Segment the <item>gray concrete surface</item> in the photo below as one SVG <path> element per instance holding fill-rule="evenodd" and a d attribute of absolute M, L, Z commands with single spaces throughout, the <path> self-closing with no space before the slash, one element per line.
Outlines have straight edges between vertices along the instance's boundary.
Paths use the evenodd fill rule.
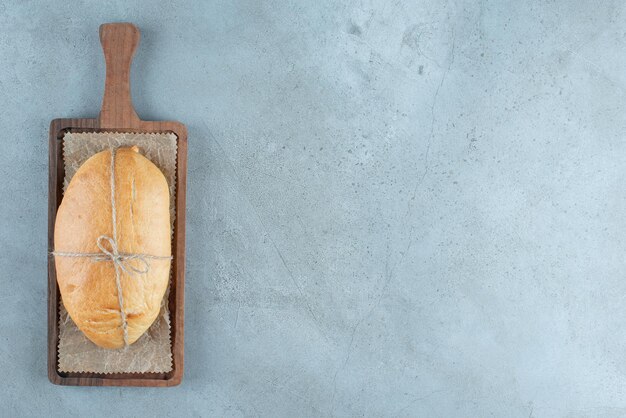
<path fill-rule="evenodd" d="M 626 417 L 625 249 L 626 9 L 622 1 L 416 1 L 212 2 L 198 1 L 0 2 L 0 120 L 2 127 L 0 223 L 0 318 L 1 412 L 2 416 L 243 416 L 288 417 L 323 416 L 412 417 Z M 186 368 L 184 384 L 174 389 L 69 388 L 50 385 L 46 376 L 46 281 L 47 129 L 53 117 L 95 117 L 100 106 L 104 67 L 97 35 L 98 24 L 110 21 L 133 21 L 142 29 L 142 39 L 133 70 L 133 91 L 137 112 L 145 119 L 180 119 L 189 127 L 188 230 Z"/>

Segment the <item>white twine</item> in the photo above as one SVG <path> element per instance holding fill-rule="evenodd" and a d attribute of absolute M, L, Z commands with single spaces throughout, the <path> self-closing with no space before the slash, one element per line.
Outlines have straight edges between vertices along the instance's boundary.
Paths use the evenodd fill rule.
<path fill-rule="evenodd" d="M 133 253 L 120 253 L 118 250 L 116 224 L 115 183 L 115 162 L 116 148 L 111 148 L 111 164 L 110 168 L 111 174 L 110 178 L 111 190 L 112 217 L 113 237 L 105 235 L 100 235 L 97 239 L 96 244 L 101 252 L 97 253 L 55 252 L 50 253 L 55 256 L 66 257 L 73 257 L 90 258 L 94 261 L 112 261 L 115 271 L 115 276 L 122 323 L 124 344 L 125 348 L 128 347 L 128 327 L 126 314 L 123 308 L 123 299 L 121 281 L 121 272 L 123 271 L 129 275 L 149 273 L 150 267 L 147 259 L 172 259 L 172 256 L 156 256 L 147 254 Z M 138 268 L 127 262 L 129 260 L 139 260 L 144 267 Z M 106 249 L 105 242 L 109 245 L 110 249 Z"/>

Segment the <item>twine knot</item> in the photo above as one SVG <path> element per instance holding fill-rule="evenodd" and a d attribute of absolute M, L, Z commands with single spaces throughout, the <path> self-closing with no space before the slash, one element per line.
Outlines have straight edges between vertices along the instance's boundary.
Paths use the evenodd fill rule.
<path fill-rule="evenodd" d="M 135 254 L 119 253 L 117 243 L 113 238 L 106 235 L 100 235 L 97 239 L 97 246 L 104 255 L 102 258 L 98 259 L 98 261 L 112 261 L 114 265 L 126 273 L 131 275 L 134 274 L 145 274 L 149 272 L 150 266 L 148 262 L 143 254 Z M 139 260 L 143 266 L 143 268 L 138 268 L 130 263 L 127 263 L 128 260 Z M 105 242 L 109 244 L 110 250 L 105 247 Z"/>

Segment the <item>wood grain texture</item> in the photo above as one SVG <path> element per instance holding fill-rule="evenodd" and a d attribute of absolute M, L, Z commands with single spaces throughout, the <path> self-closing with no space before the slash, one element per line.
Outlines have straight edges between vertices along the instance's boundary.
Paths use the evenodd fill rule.
<path fill-rule="evenodd" d="M 172 277 L 168 305 L 170 311 L 173 370 L 168 373 L 66 373 L 58 371 L 58 352 L 59 330 L 58 325 L 60 296 L 56 278 L 56 271 L 53 257 L 48 257 L 48 377 L 52 383 L 60 385 L 99 386 L 176 386 L 182 381 L 184 364 L 184 290 L 186 179 L 187 165 L 187 131 L 185 125 L 174 121 L 141 121 L 135 112 L 130 95 L 130 67 L 133 55 L 139 41 L 139 30 L 130 23 L 101 24 L 100 36 L 107 67 L 102 109 L 98 118 L 78 119 L 74 118 L 54 119 L 50 125 L 49 148 L 49 200 L 48 223 L 48 252 L 54 251 L 54 228 L 57 210 L 61 202 L 64 172 L 62 141 L 65 132 L 105 131 L 154 133 L 171 132 L 177 136 L 176 213 L 172 246 Z"/>

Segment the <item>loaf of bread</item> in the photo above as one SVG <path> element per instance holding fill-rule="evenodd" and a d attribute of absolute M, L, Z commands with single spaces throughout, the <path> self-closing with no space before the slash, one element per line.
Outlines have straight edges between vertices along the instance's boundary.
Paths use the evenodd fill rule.
<path fill-rule="evenodd" d="M 57 279 L 63 303 L 71 318 L 82 332 L 94 343 L 103 348 L 116 349 L 135 342 L 150 326 L 157 317 L 168 284 L 171 258 L 169 191 L 166 179 L 158 167 L 139 153 L 136 147 L 99 152 L 87 160 L 78 170 L 70 182 L 57 213 L 54 238 L 54 251 Z"/>

